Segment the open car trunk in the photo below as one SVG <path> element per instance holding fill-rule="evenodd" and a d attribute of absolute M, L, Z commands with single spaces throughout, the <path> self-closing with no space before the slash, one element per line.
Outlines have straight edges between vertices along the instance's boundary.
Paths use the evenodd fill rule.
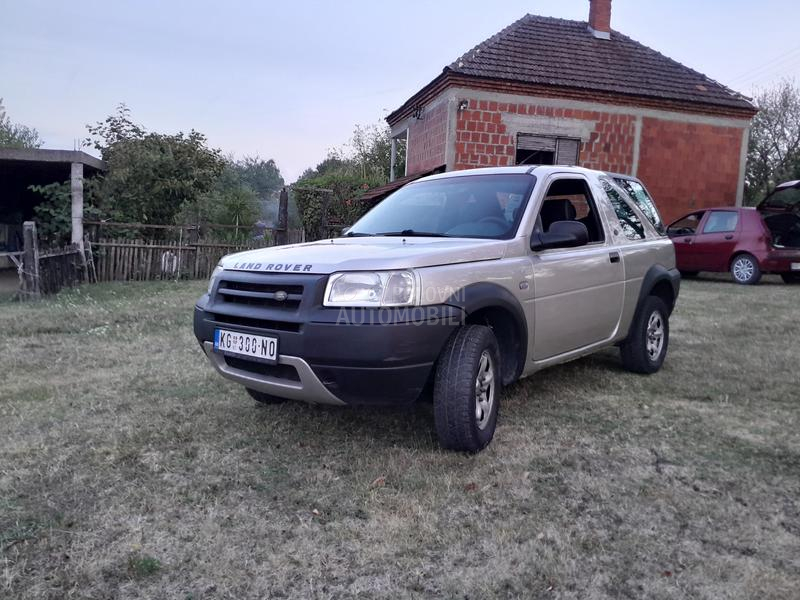
<path fill-rule="evenodd" d="M 771 233 L 774 247 L 800 248 L 800 180 L 779 184 L 756 208 L 761 214 L 765 224 Z"/>

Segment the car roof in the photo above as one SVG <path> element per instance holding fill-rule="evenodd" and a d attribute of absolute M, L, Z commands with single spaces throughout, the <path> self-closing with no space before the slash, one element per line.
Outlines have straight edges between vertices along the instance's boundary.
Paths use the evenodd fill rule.
<path fill-rule="evenodd" d="M 418 179 L 413 183 L 428 181 L 458 177 L 480 175 L 525 174 L 536 176 L 538 178 L 545 177 L 554 173 L 570 173 L 602 175 L 606 175 L 612 177 L 622 177 L 633 180 L 637 179 L 627 175 L 620 175 L 568 165 L 519 165 L 517 166 L 495 167 L 468 169 L 466 170 L 450 171 L 433 175 Z"/>

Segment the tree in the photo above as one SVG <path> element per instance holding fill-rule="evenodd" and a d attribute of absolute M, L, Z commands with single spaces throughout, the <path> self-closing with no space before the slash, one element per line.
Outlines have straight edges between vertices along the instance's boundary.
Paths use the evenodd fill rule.
<path fill-rule="evenodd" d="M 115 114 L 87 129 L 93 137 L 93 146 L 99 150 L 108 168 L 100 183 L 99 195 L 103 211 L 114 220 L 122 221 L 165 224 L 172 223 L 184 204 L 193 204 L 212 191 L 225 166 L 225 162 L 219 150 L 208 148 L 205 136 L 192 129 L 187 135 L 182 132 L 172 135 L 149 132 L 131 120 L 129 109 L 122 103 Z"/>
<path fill-rule="evenodd" d="M 327 157 L 313 169 L 307 169 L 293 187 L 295 198 L 302 216 L 302 222 L 308 236 L 330 233 L 322 231 L 321 222 L 325 221 L 342 225 L 350 225 L 372 206 L 358 202 L 357 198 L 370 188 L 385 184 L 389 181 L 391 150 L 391 138 L 389 128 L 381 124 L 363 126 L 357 125 L 349 142 L 341 147 L 330 150 Z M 398 149 L 397 166 L 404 165 L 404 146 L 400 145 Z"/>
<path fill-rule="evenodd" d="M 800 169 L 800 90 L 794 82 L 786 80 L 775 87 L 759 93 L 754 100 L 759 112 L 753 120 L 748 151 L 748 163 L 746 175 L 746 202 L 750 205 L 756 204 L 775 185 L 786 179 L 791 179 Z"/>
<path fill-rule="evenodd" d="M 37 130 L 24 125 L 12 123 L 5 110 L 2 98 L 0 98 L 0 147 L 13 148 L 39 148 L 43 143 Z"/>
<path fill-rule="evenodd" d="M 356 125 L 351 138 L 345 145 L 329 150 L 327 157 L 314 168 L 306 169 L 297 182 L 334 174 L 338 174 L 348 177 L 357 177 L 370 186 L 380 185 L 389 181 L 391 157 L 391 136 L 389 128 L 381 124 L 364 125 Z M 396 175 L 402 175 L 401 169 L 405 162 L 405 144 L 398 144 L 396 162 Z"/>
<path fill-rule="evenodd" d="M 264 160 L 257 156 L 246 156 L 240 160 L 229 159 L 227 167 L 238 175 L 239 182 L 246 185 L 255 193 L 259 200 L 265 201 L 273 199 L 280 191 L 284 185 L 284 181 L 279 169 L 273 159 Z"/>

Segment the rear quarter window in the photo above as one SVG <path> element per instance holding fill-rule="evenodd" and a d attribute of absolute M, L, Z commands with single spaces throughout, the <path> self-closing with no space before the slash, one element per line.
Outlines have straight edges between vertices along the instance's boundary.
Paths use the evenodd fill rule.
<path fill-rule="evenodd" d="M 618 178 L 614 181 L 625 190 L 645 216 L 652 224 L 659 234 L 665 234 L 666 230 L 653 200 L 642 184 L 637 181 L 622 178 Z"/>
<path fill-rule="evenodd" d="M 645 231 L 641 220 L 632 207 L 620 193 L 607 180 L 601 179 L 602 186 L 616 214 L 623 234 L 630 240 L 641 240 L 645 238 Z"/>

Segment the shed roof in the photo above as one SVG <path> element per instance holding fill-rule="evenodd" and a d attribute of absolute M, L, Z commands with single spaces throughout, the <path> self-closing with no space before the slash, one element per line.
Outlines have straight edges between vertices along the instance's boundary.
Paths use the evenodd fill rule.
<path fill-rule="evenodd" d="M 106 166 L 103 161 L 82 151 L 74 150 L 43 149 L 35 148 L 0 148 L 0 162 L 9 162 L 46 163 L 57 163 L 66 164 L 79 163 L 93 168 L 99 170 L 105 170 Z"/>
<path fill-rule="evenodd" d="M 693 103 L 755 112 L 754 106 L 747 98 L 704 75 L 616 31 L 611 30 L 610 39 L 597 39 L 589 30 L 587 22 L 544 17 L 528 14 L 467 52 L 443 69 L 443 73 L 553 87 Z"/>

